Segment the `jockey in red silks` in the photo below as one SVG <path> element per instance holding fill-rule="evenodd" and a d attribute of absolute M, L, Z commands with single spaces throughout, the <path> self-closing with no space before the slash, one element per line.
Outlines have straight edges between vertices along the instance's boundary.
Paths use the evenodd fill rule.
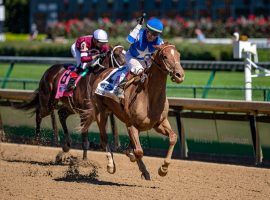
<path fill-rule="evenodd" d="M 109 50 L 108 40 L 108 36 L 106 32 L 102 29 L 98 29 L 94 31 L 93 35 L 82 36 L 77 39 L 75 43 L 71 46 L 71 52 L 73 56 L 76 60 L 78 70 L 76 71 L 80 71 L 81 76 L 85 76 L 85 70 L 88 63 L 93 64 L 94 64 L 97 59 L 105 55 Z M 73 89 L 77 86 L 75 86 L 76 73 L 73 73 L 73 76 L 71 73 L 71 77 L 67 87 L 69 89 L 67 90 Z"/>

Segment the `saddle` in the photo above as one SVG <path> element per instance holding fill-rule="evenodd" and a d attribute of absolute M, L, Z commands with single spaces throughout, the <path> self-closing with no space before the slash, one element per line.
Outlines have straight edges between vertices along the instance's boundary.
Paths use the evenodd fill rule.
<path fill-rule="evenodd" d="M 114 70 L 103 80 L 99 83 L 95 91 L 95 93 L 99 95 L 108 97 L 116 101 L 117 102 L 123 102 L 121 101 L 125 98 L 124 97 L 120 97 L 119 93 L 120 94 L 122 95 L 123 90 L 127 89 L 131 84 L 138 84 L 141 89 L 140 85 L 145 85 L 143 84 L 147 76 L 144 72 L 141 76 L 135 76 L 129 73 L 129 71 L 127 67 L 123 67 Z M 126 81 L 125 80 L 126 77 L 129 77 Z"/>

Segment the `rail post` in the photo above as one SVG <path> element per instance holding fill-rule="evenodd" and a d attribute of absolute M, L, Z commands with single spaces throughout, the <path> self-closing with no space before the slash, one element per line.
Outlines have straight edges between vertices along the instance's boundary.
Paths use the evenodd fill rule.
<path fill-rule="evenodd" d="M 12 71 L 14 66 L 14 62 L 13 61 L 10 65 L 10 66 L 4 78 L 1 88 L 5 88 L 6 86 L 6 84 Z"/>
<path fill-rule="evenodd" d="M 1 114 L 0 112 L 0 142 L 3 141 L 7 140 L 6 139 L 4 130 L 3 125 Z"/>
<path fill-rule="evenodd" d="M 180 149 L 181 153 L 180 154 L 181 158 L 187 158 L 188 156 L 188 149 L 186 141 L 184 128 L 183 123 L 180 112 L 178 111 L 175 112 L 177 125 L 179 135 Z"/>
<path fill-rule="evenodd" d="M 252 139 L 254 152 L 255 158 L 255 165 L 260 165 L 262 163 L 263 157 L 262 151 L 261 147 L 260 138 L 259 132 L 257 124 L 256 119 L 257 114 L 256 113 L 252 113 L 249 117 L 250 127 Z"/>

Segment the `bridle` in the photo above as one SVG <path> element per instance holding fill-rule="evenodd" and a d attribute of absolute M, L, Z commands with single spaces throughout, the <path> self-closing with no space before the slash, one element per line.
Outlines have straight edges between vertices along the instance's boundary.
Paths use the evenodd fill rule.
<path fill-rule="evenodd" d="M 174 71 L 171 66 L 168 65 L 164 60 L 165 60 L 163 55 L 162 53 L 166 48 L 171 47 L 175 49 L 176 49 L 174 45 L 167 45 L 165 46 L 154 54 L 155 55 L 151 56 L 151 60 L 159 67 L 157 68 L 163 72 L 163 73 L 170 74 L 170 76 L 172 76 Z M 161 61 L 165 67 L 165 70 L 164 67 L 160 64 L 155 61 L 155 57 L 157 57 L 157 56 L 161 58 Z M 174 66 L 180 63 L 179 61 L 175 61 L 174 64 Z"/>

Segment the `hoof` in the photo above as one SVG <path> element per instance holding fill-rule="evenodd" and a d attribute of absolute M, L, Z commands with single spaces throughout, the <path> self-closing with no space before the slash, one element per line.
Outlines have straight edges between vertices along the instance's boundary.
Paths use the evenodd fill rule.
<path fill-rule="evenodd" d="M 147 180 L 151 180 L 150 175 L 149 173 L 142 173 L 141 176 L 142 179 Z"/>
<path fill-rule="evenodd" d="M 130 152 L 128 155 L 129 158 L 131 162 L 135 162 L 136 160 L 136 156 L 134 155 L 135 154 Z"/>
<path fill-rule="evenodd" d="M 107 172 L 111 174 L 114 174 L 116 172 L 116 168 L 115 165 L 111 166 L 107 165 Z"/>
<path fill-rule="evenodd" d="M 62 146 L 62 148 L 63 152 L 69 152 L 70 148 L 70 146 L 66 144 Z"/>
<path fill-rule="evenodd" d="M 83 159 L 84 161 L 87 160 L 87 150 L 84 150 L 83 153 Z"/>
<path fill-rule="evenodd" d="M 162 177 L 166 176 L 168 172 L 168 169 L 165 169 L 161 166 L 158 171 L 158 174 Z"/>

